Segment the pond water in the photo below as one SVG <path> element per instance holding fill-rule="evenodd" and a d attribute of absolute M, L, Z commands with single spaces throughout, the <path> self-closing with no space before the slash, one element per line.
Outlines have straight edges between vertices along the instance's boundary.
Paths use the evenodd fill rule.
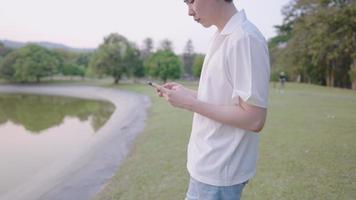
<path fill-rule="evenodd" d="M 115 110 L 115 106 L 108 102 L 87 100 L 73 98 L 53 96 L 32 95 L 18 94 L 0 94 L 0 197 L 20 185 L 30 181 L 33 176 L 57 162 L 84 148 L 86 148 L 96 133 L 106 122 Z"/>

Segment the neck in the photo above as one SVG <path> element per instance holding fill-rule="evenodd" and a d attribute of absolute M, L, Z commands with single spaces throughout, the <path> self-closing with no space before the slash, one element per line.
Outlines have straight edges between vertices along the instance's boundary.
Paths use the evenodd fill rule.
<path fill-rule="evenodd" d="M 215 25 L 218 29 L 220 33 L 221 32 L 225 26 L 226 24 L 230 19 L 237 11 L 237 10 L 234 4 L 232 3 L 226 3 L 224 2 L 221 6 L 219 10 L 220 10 L 219 14 L 216 21 Z"/>

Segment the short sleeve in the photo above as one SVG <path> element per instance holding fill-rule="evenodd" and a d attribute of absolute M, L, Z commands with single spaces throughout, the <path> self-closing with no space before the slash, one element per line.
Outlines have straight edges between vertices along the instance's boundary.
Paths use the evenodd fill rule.
<path fill-rule="evenodd" d="M 232 44 L 228 52 L 228 60 L 227 58 L 229 75 L 233 89 L 232 98 L 234 103 L 238 103 L 239 97 L 247 103 L 260 107 L 267 108 L 269 91 L 269 87 L 270 65 L 268 49 L 265 40 L 251 35 L 245 35 Z"/>

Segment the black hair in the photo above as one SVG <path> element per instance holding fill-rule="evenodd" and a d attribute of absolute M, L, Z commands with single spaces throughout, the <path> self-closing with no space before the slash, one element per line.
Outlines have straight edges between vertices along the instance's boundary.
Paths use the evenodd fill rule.
<path fill-rule="evenodd" d="M 226 2 L 230 3 L 234 0 L 225 0 Z"/>

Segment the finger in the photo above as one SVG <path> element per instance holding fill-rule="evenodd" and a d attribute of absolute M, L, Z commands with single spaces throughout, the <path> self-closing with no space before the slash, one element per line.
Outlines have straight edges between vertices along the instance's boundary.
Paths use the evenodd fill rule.
<path fill-rule="evenodd" d="M 157 84 L 153 84 L 154 87 L 159 90 L 164 94 L 168 94 L 170 90 L 162 86 Z"/>
<path fill-rule="evenodd" d="M 178 84 L 177 86 L 173 86 L 171 89 L 173 90 L 177 90 L 179 88 Z"/>
<path fill-rule="evenodd" d="M 163 94 L 163 98 L 164 96 L 165 100 L 169 102 L 170 100 L 168 95 L 164 93 Z"/>
<path fill-rule="evenodd" d="M 157 91 L 159 91 L 159 87 L 161 86 L 155 83 L 150 84 L 155 88 L 156 88 Z"/>
<path fill-rule="evenodd" d="M 169 82 L 162 85 L 162 86 L 166 88 L 170 89 L 178 84 L 174 82 Z"/>
<path fill-rule="evenodd" d="M 163 97 L 163 95 L 162 91 L 157 88 L 156 89 L 156 93 L 157 93 L 159 97 Z M 154 87 L 156 87 L 155 85 Z"/>

